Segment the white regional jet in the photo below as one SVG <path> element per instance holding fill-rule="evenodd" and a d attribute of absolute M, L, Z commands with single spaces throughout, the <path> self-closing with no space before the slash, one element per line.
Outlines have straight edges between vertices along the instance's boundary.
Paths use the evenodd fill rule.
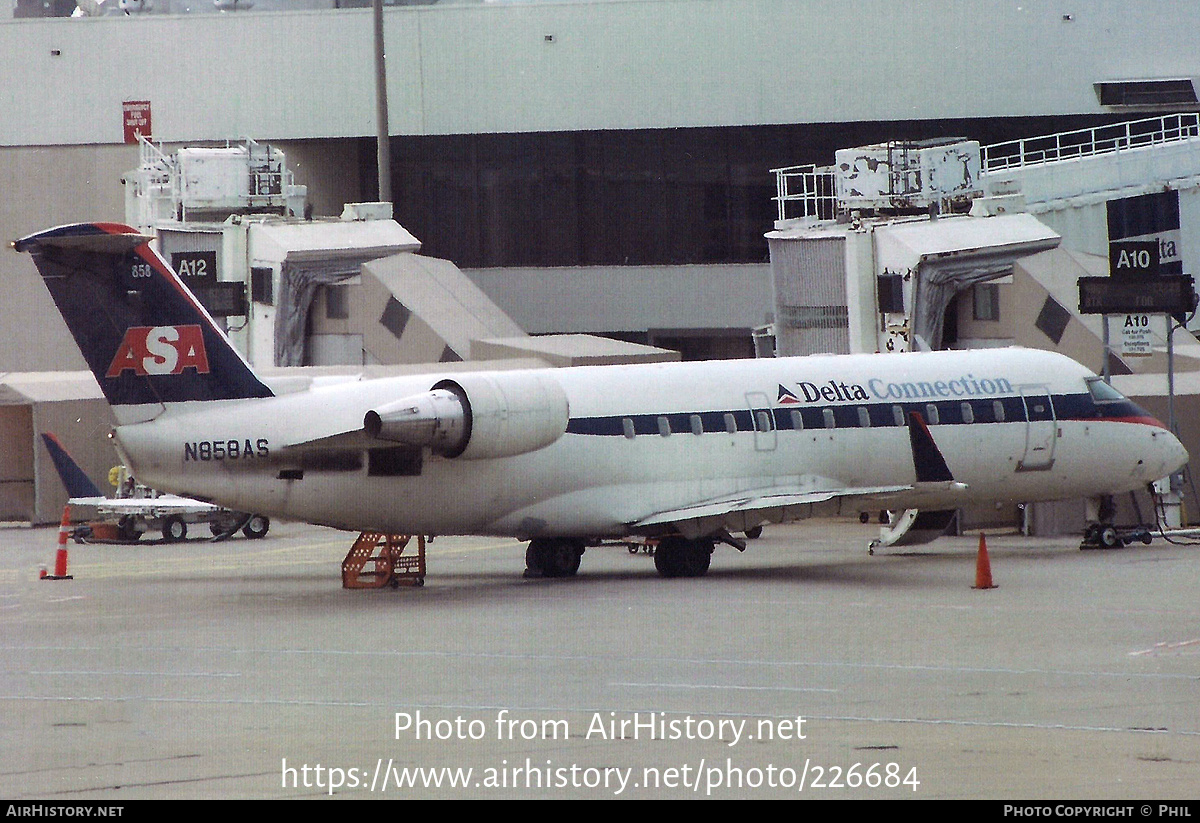
<path fill-rule="evenodd" d="M 119 421 L 112 435 L 127 466 L 150 486 L 233 508 L 346 529 L 416 534 L 509 536 L 529 540 L 529 570 L 548 576 L 573 575 L 585 548 L 603 538 L 641 534 L 660 538 L 654 563 L 664 577 L 705 574 L 716 541 L 739 545 L 730 533 L 813 515 L 888 509 L 951 510 L 968 504 L 1107 496 L 1134 489 L 1175 471 L 1187 461 L 1186 450 L 1160 423 L 1078 364 L 1055 353 L 1021 349 L 791 358 L 438 374 L 346 382 L 277 396 L 252 370 L 144 236 L 124 225 L 95 223 L 52 228 L 12 244 L 32 257 Z"/>

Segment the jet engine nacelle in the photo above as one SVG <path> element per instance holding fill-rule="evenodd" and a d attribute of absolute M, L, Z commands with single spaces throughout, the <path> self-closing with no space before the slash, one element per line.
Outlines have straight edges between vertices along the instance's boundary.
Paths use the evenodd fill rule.
<path fill-rule="evenodd" d="M 497 372 L 493 374 L 464 375 L 438 382 L 428 392 L 408 397 L 367 412 L 364 418 L 364 431 L 373 438 L 428 448 L 448 458 L 481 459 L 513 456 L 543 448 L 558 440 L 566 430 L 569 416 L 568 400 L 560 385 L 546 372 Z"/>

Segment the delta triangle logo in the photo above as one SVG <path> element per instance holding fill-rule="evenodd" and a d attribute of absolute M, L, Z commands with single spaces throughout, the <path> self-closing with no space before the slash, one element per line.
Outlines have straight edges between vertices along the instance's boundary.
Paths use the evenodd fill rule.
<path fill-rule="evenodd" d="M 777 405 L 786 405 L 801 404 L 800 400 L 796 395 L 780 384 L 778 390 Z"/>

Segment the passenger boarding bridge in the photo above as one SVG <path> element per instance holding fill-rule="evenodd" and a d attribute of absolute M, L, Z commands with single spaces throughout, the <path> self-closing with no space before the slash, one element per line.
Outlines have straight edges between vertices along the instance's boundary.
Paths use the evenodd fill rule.
<path fill-rule="evenodd" d="M 1072 293 L 1079 276 L 1108 273 L 1092 270 L 1106 261 L 1111 241 L 1158 240 L 1163 274 L 1200 272 L 1200 115 L 1188 112 L 983 146 L 964 140 L 897 142 L 837 151 L 835 166 L 805 166 L 776 169 L 778 219 L 769 237 L 776 294 L 776 336 L 779 354 L 803 354 L 818 351 L 902 350 L 919 346 L 943 347 L 941 315 L 954 295 L 927 300 L 951 279 L 954 294 L 981 283 L 1005 284 L 1018 257 L 1057 246 L 1085 256 L 1039 271 L 1038 278 L 1064 311 L 1086 325 L 1095 322 L 1078 317 Z M 976 305 L 966 324 L 992 319 L 997 307 Z M 868 247 L 858 248 L 857 240 L 866 232 L 875 238 Z M 928 217 L 962 215 L 939 226 Z M 795 240 L 808 241 L 803 253 L 791 247 Z M 967 217 L 1004 218 L 991 222 L 970 221 Z M 1007 342 L 1018 342 L 1019 334 L 1009 332 Z"/>
<path fill-rule="evenodd" d="M 1168 420 L 1173 403 L 1178 420 L 1194 419 L 1200 400 L 1200 345 L 1190 335 L 1172 332 L 1164 315 L 1146 316 L 1153 340 L 1143 350 L 1125 350 L 1119 321 L 1079 313 L 1078 279 L 1109 274 L 1109 243 L 1133 240 L 1158 242 L 1161 274 L 1194 274 L 1200 270 L 1200 114 L 1176 114 L 983 146 L 964 140 L 894 142 L 837 151 L 835 165 L 777 168 L 776 229 L 767 234 L 775 296 L 774 324 L 756 333 L 756 344 L 770 339 L 778 355 L 1021 345 L 1063 352 L 1096 371 L 1112 373 L 1114 385 Z M 1023 522 L 1032 532 L 1052 533 L 1073 528 L 1075 512 L 1066 504 L 1025 512 Z M 1179 432 L 1194 454 L 1200 453 L 1200 441 L 1188 430 Z M 1173 343 L 1174 385 L 1168 380 L 1168 339 Z M 1106 346 L 1105 323 L 1111 325 L 1112 343 Z"/>

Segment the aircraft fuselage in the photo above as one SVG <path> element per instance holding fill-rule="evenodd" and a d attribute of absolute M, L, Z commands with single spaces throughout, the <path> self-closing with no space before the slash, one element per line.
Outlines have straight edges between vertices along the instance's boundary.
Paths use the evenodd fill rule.
<path fill-rule="evenodd" d="M 954 508 L 977 502 L 1064 499 L 1117 493 L 1137 488 L 1175 470 L 1186 457 L 1176 438 L 1125 398 L 1104 401 L 1088 390 L 1092 373 L 1063 356 L 1034 350 L 1006 349 L 968 352 L 837 356 L 539 370 L 566 399 L 565 430 L 547 444 L 509 455 L 472 457 L 473 442 L 459 457 L 378 440 L 348 445 L 310 445 L 315 433 L 361 432 L 365 413 L 464 376 L 456 373 L 349 382 L 270 398 L 199 403 L 153 421 L 117 428 L 117 442 L 139 478 L 150 485 L 232 508 L 348 528 L 411 533 L 597 537 L 666 530 L 637 524 L 657 513 L 745 495 L 793 494 L 779 506 L 723 515 L 705 523 L 736 529 L 823 512 L 877 508 L 852 495 L 803 503 L 805 491 L 911 486 L 916 479 L 906 420 L 913 411 L 921 415 L 959 485 L 941 497 L 893 491 L 886 507 Z M 525 372 L 486 372 L 486 381 L 515 398 Z M 496 415 L 503 425 L 519 426 L 521 411 L 504 407 Z M 477 421 L 471 439 L 491 436 Z"/>

